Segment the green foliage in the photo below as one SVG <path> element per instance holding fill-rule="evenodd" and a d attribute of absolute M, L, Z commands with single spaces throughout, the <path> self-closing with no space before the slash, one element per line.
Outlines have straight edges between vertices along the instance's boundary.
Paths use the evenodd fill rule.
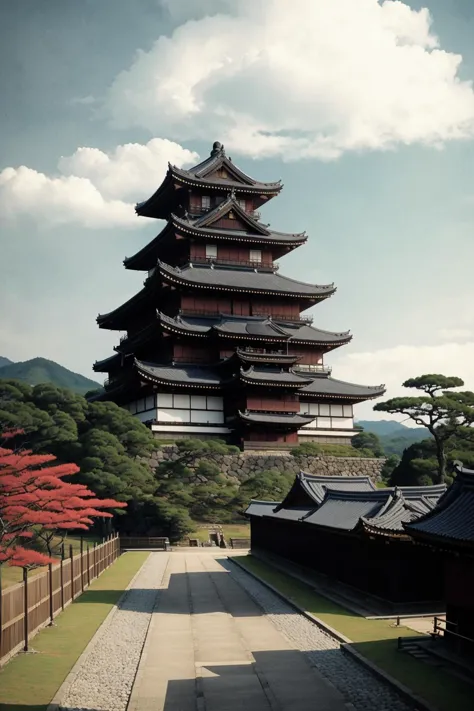
<path fill-rule="evenodd" d="M 386 460 L 381 470 L 381 476 L 382 482 L 389 482 L 392 476 L 394 469 L 399 465 L 400 461 L 400 457 L 396 454 L 392 454 L 386 458 Z"/>
<path fill-rule="evenodd" d="M 425 394 L 419 396 L 397 397 L 376 404 L 373 410 L 405 415 L 419 426 L 424 426 L 433 438 L 436 466 L 434 472 L 426 462 L 426 458 L 415 464 L 410 460 L 410 468 L 412 472 L 418 471 L 417 477 L 424 476 L 425 480 L 429 477 L 436 483 L 444 481 L 447 471 L 447 458 L 449 449 L 452 448 L 453 440 L 463 438 L 467 441 L 474 439 L 474 431 L 471 427 L 474 423 L 474 392 L 452 392 L 451 389 L 463 386 L 463 381 L 457 377 L 434 374 L 426 374 L 403 382 L 404 387 L 417 389 Z"/>
<path fill-rule="evenodd" d="M 2 378 L 13 379 L 32 385 L 48 383 L 61 388 L 66 388 L 72 391 L 83 395 L 88 391 L 99 388 L 99 384 L 95 381 L 73 372 L 54 362 L 46 359 L 37 357 L 27 361 L 16 363 L 10 363 L 2 365 Z"/>
<path fill-rule="evenodd" d="M 371 451 L 375 457 L 384 457 L 384 452 L 379 437 L 375 433 L 362 431 L 353 437 L 351 441 L 352 447 L 361 450 Z"/>
<path fill-rule="evenodd" d="M 26 434 L 15 439 L 15 446 L 26 446 L 39 453 L 47 452 L 56 456 L 60 462 L 76 462 L 82 471 L 74 477 L 75 482 L 84 482 L 99 496 L 130 502 L 127 517 L 133 515 L 136 504 L 153 496 L 155 485 L 154 477 L 148 466 L 138 460 L 137 456 L 146 457 L 156 448 L 152 433 L 127 411 L 112 403 L 88 403 L 83 397 L 63 388 L 48 384 L 40 384 L 33 387 L 15 380 L 0 380 L 0 428 L 21 427 Z"/>
<path fill-rule="evenodd" d="M 294 479 L 294 475 L 276 470 L 266 470 L 248 479 L 240 486 L 239 495 L 239 504 L 242 510 L 247 507 L 251 499 L 275 501 L 282 501 L 290 489 Z"/>
<path fill-rule="evenodd" d="M 297 458 L 305 456 L 322 456 L 345 457 L 374 457 L 374 453 L 369 449 L 357 449 L 349 445 L 333 444 L 320 444 L 312 442 L 305 442 L 291 449 L 291 454 Z"/>

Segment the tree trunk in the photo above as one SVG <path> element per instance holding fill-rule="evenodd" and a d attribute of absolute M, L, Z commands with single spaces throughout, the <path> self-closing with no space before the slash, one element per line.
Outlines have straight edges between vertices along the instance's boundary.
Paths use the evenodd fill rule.
<path fill-rule="evenodd" d="M 436 448 L 436 455 L 438 463 L 438 475 L 436 483 L 440 484 L 444 482 L 445 477 L 446 473 L 446 457 L 445 453 L 444 440 L 439 439 L 434 433 L 434 436 Z"/>

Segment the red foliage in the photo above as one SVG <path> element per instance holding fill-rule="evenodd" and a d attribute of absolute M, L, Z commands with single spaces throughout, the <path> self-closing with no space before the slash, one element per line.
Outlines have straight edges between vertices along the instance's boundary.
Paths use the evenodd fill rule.
<path fill-rule="evenodd" d="M 48 542 L 57 530 L 81 529 L 86 530 L 91 526 L 95 517 L 113 517 L 106 509 L 123 508 L 126 504 L 110 499 L 99 499 L 86 486 L 63 481 L 64 477 L 77 473 L 80 469 L 74 464 L 47 466 L 56 459 L 53 455 L 39 455 L 27 450 L 19 452 L 0 447 L 0 564 L 7 561 L 11 565 L 26 567 L 45 564 L 51 562 L 51 558 L 21 545 L 22 540 L 37 536 Z M 15 436 L 18 432 L 3 434 L 3 438 Z"/>

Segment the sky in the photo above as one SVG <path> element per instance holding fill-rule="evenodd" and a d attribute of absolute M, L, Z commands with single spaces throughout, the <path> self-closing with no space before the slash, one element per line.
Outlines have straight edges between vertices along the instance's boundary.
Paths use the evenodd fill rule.
<path fill-rule="evenodd" d="M 474 5 L 471 0 L 429 0 L 425 3 L 367 0 L 118 0 L 20 0 L 0 6 L 0 77 L 0 354 L 18 362 L 41 355 L 96 380 L 91 364 L 111 354 L 120 334 L 99 330 L 94 319 L 123 303 L 140 288 L 145 275 L 123 269 L 122 262 L 161 231 L 161 223 L 134 215 L 134 203 L 148 198 L 160 184 L 169 161 L 184 168 L 207 156 L 214 141 L 220 140 L 237 165 L 257 179 L 284 182 L 282 194 L 263 209 L 263 219 L 278 230 L 309 233 L 308 243 L 283 259 L 280 273 L 312 283 L 336 283 L 336 295 L 311 309 L 315 326 L 334 331 L 351 329 L 353 342 L 327 356 L 335 378 L 368 385 L 386 384 L 388 397 L 400 395 L 404 379 L 429 372 L 463 377 L 467 389 L 474 389 L 474 86 Z M 358 419 L 380 419 L 371 402 L 356 407 Z"/>

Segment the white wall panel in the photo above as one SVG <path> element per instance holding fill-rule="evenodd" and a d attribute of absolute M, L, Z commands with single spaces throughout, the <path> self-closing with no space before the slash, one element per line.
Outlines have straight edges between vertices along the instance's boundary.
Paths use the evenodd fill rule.
<path fill-rule="evenodd" d="M 166 408 L 173 407 L 173 395 L 168 393 L 158 393 L 157 396 L 157 406 L 162 408 Z"/>
<path fill-rule="evenodd" d="M 207 398 L 207 408 L 213 410 L 223 410 L 224 405 L 223 402 L 223 397 L 209 396 Z"/>
<path fill-rule="evenodd" d="M 186 408 L 186 409 L 190 408 L 190 395 L 183 395 L 179 394 L 181 395 L 174 395 L 174 408 Z"/>
<path fill-rule="evenodd" d="M 190 410 L 174 409 L 175 408 L 164 409 L 158 408 L 158 420 L 166 422 L 190 422 Z"/>
<path fill-rule="evenodd" d="M 197 395 L 192 395 L 191 398 L 191 409 L 198 410 L 205 410 L 206 408 L 206 398 L 205 396 Z"/>

